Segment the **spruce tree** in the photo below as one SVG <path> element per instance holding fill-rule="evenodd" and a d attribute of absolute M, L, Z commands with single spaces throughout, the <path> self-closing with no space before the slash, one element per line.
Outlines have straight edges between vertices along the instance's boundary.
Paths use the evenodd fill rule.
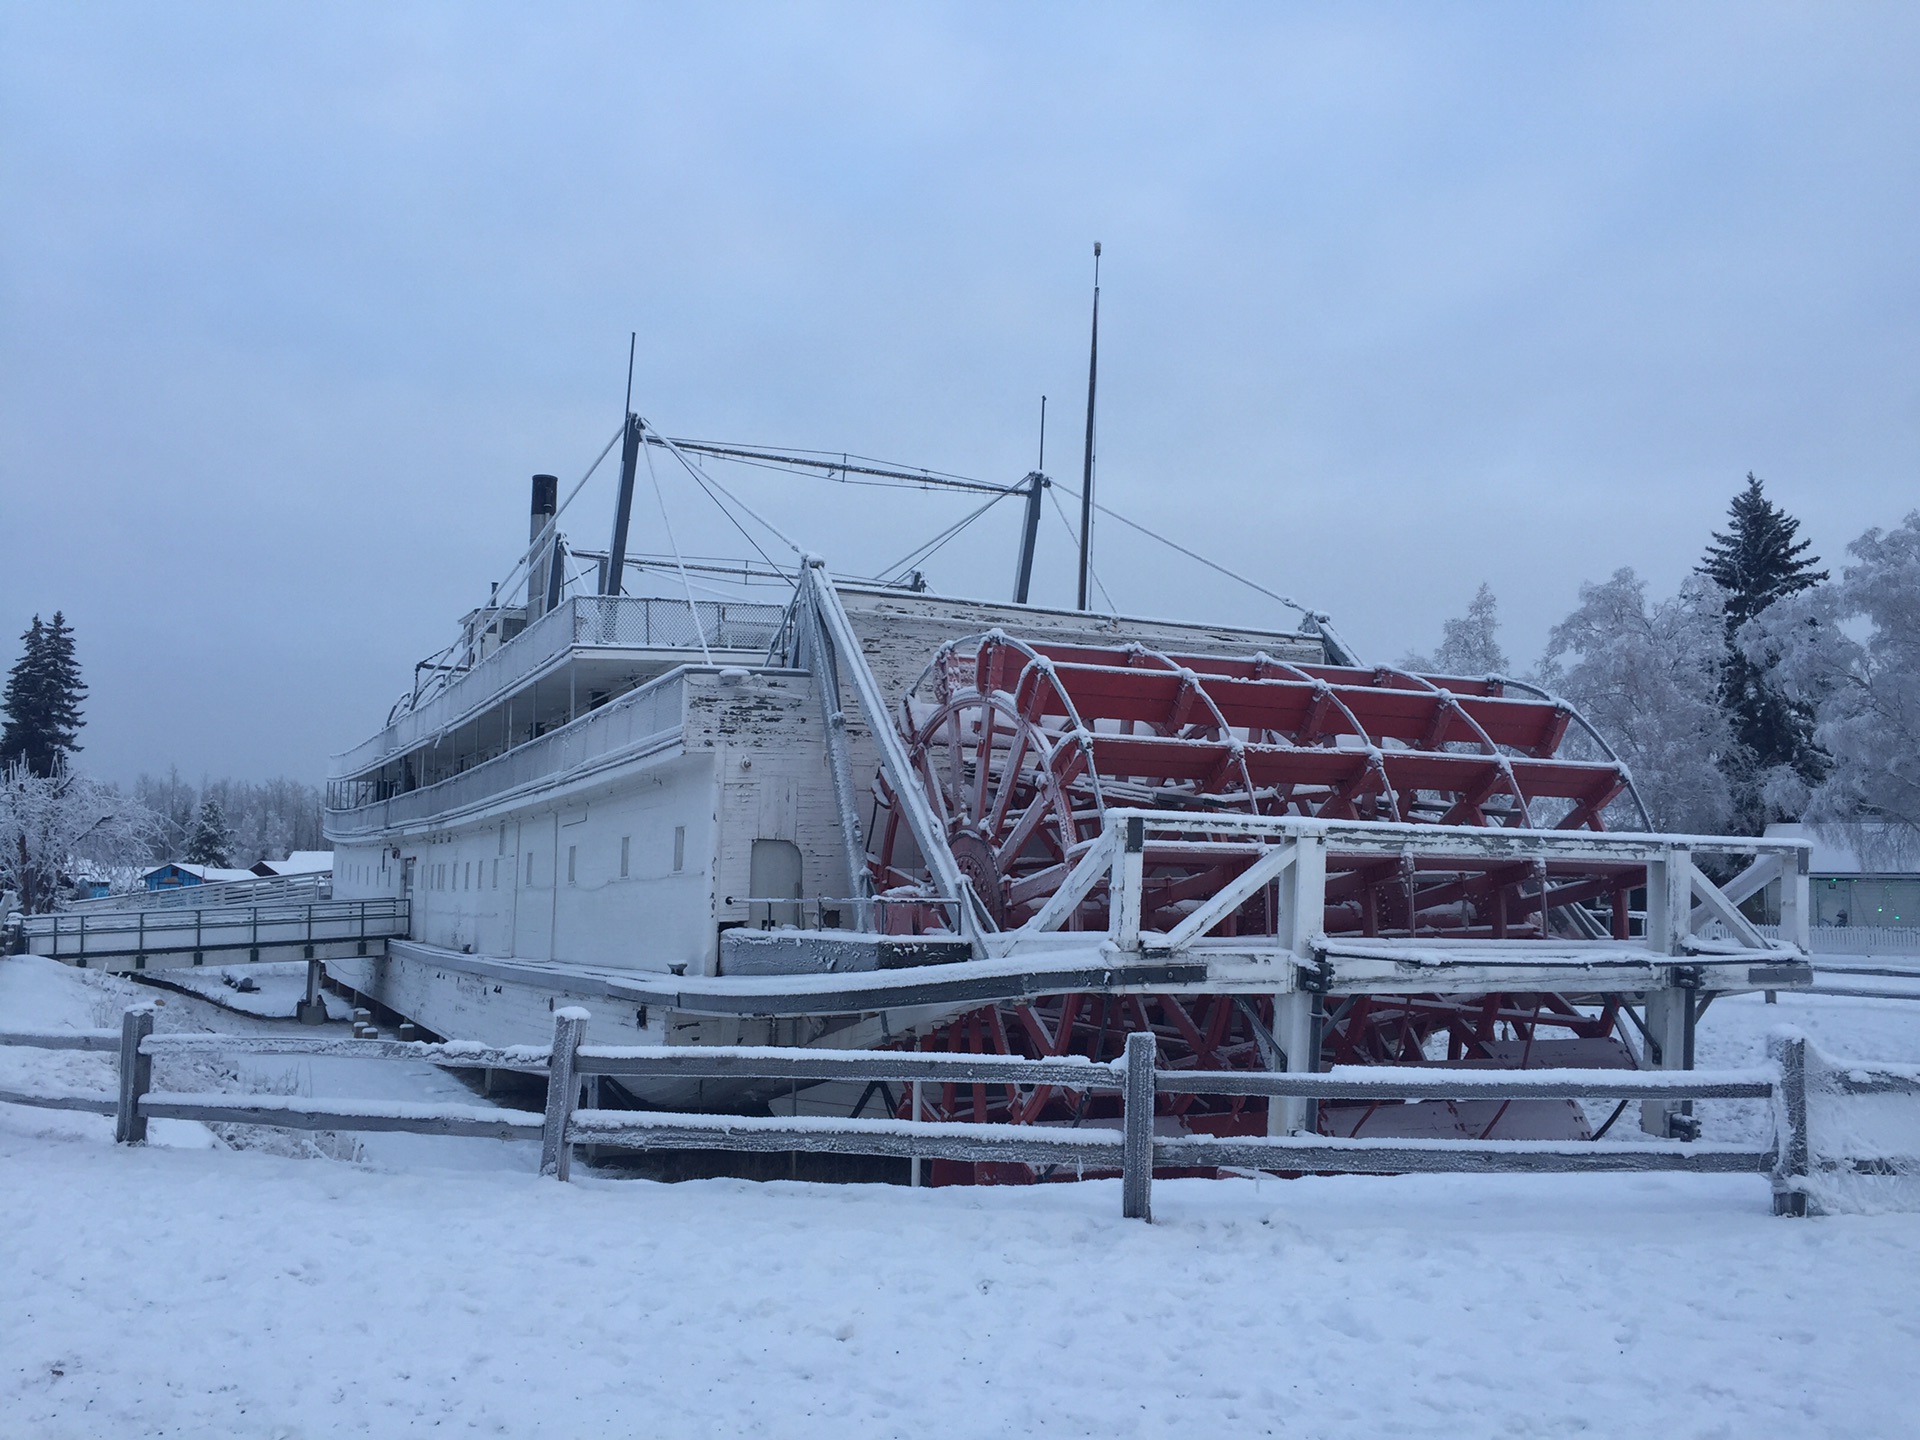
<path fill-rule="evenodd" d="M 1809 785 L 1819 782 L 1828 763 L 1814 739 L 1812 707 L 1789 698 L 1770 678 L 1769 667 L 1755 661 L 1736 643 L 1739 628 L 1776 602 L 1826 581 L 1829 572 L 1815 569 L 1820 559 L 1805 555 L 1811 542 L 1797 538 L 1799 522 L 1764 497 L 1763 482 L 1749 471 L 1746 487 L 1730 502 L 1728 530 L 1715 533 L 1696 572 L 1714 581 L 1724 594 L 1724 645 L 1719 700 L 1731 723 L 1735 746 L 1721 764 L 1734 790 L 1738 824 L 1757 833 L 1771 819 L 1799 817 L 1772 814 L 1762 794 L 1768 774 L 1785 767 Z"/>
<path fill-rule="evenodd" d="M 224 813 L 217 801 L 208 798 L 201 804 L 185 860 L 189 864 L 227 869 L 230 864 L 229 854 L 233 841 Z"/>
<path fill-rule="evenodd" d="M 4 731 L 0 733 L 0 765 L 24 760 L 32 774 L 45 778 L 80 750 L 76 735 L 84 722 L 79 709 L 88 689 L 81 681 L 72 630 L 59 611 L 47 625 L 36 614 L 23 637 L 23 653 L 10 672 L 1 704 L 6 716 Z"/>

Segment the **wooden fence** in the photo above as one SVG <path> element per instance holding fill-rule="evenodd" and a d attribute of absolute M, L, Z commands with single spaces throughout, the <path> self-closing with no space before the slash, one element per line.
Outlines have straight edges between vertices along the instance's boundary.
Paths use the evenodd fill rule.
<path fill-rule="evenodd" d="M 119 1031 L 0 1032 L 0 1045 L 116 1053 L 118 1092 L 0 1090 L 0 1102 L 111 1115 L 119 1142 L 142 1143 L 152 1119 L 181 1119 L 331 1131 L 386 1131 L 541 1140 L 541 1171 L 566 1181 L 575 1145 L 651 1150 L 800 1151 L 898 1157 L 921 1159 L 1024 1163 L 1122 1175 L 1123 1215 L 1149 1220 L 1155 1169 L 1213 1169 L 1324 1173 L 1665 1171 L 1769 1174 L 1778 1215 L 1807 1210 L 1806 1043 L 1780 1034 L 1770 1039 L 1770 1065 L 1752 1070 L 1701 1072 L 1572 1069 L 1519 1071 L 1356 1066 L 1323 1073 L 1158 1070 L 1153 1036 L 1135 1031 L 1120 1062 L 903 1051 L 843 1051 L 757 1047 L 604 1047 L 585 1044 L 586 1010 L 561 1009 L 551 1047 L 362 1040 L 302 1035 L 153 1034 L 153 1006 L 129 1007 Z M 1695 1142 L 1337 1139 L 1310 1133 L 1265 1137 L 1155 1136 L 1152 1123 L 1157 1093 L 1373 1100 L 1575 1098 L 1619 1101 L 1768 1100 L 1777 1118 L 1775 1142 L 1764 1150 Z M 158 1055 L 315 1056 L 422 1061 L 447 1068 L 520 1070 L 548 1078 L 545 1113 L 483 1105 L 428 1104 L 154 1091 L 151 1064 Z M 601 1109 L 580 1105 L 583 1082 L 597 1077 L 895 1082 L 913 1087 L 914 1119 L 742 1116 Z M 918 1120 L 920 1087 L 927 1082 L 1050 1087 L 1121 1094 L 1124 1114 L 1119 1130 Z M 1920 1077 L 1902 1083 L 1920 1095 Z"/>

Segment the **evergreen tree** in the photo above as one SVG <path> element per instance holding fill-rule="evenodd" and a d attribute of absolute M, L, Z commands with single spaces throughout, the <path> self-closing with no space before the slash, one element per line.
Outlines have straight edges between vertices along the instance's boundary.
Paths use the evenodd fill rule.
<path fill-rule="evenodd" d="M 48 625 L 36 614 L 23 637 L 23 653 L 9 674 L 1 704 L 7 718 L 0 734 L 0 766 L 24 761 L 32 775 L 51 777 L 58 765 L 78 752 L 77 734 L 83 723 L 80 706 L 88 691 L 80 678 L 72 630 L 58 610 Z"/>
<path fill-rule="evenodd" d="M 229 856 L 233 843 L 232 836 L 223 811 L 217 801 L 208 798 L 201 804 L 185 860 L 189 864 L 221 868 L 228 868 L 230 864 Z"/>
<path fill-rule="evenodd" d="M 1801 788 L 1817 783 L 1827 770 L 1827 759 L 1815 741 L 1812 706 L 1790 697 L 1772 678 L 1769 657 L 1741 647 L 1736 637 L 1742 627 L 1780 600 L 1813 587 L 1828 578 L 1828 572 L 1815 569 L 1819 558 L 1805 555 L 1811 542 L 1796 538 L 1800 523 L 1764 497 L 1763 483 L 1749 471 L 1746 487 L 1730 502 L 1728 530 L 1714 533 L 1696 573 L 1713 580 L 1723 593 L 1725 649 L 1720 678 L 1720 703 L 1729 718 L 1735 743 L 1721 762 L 1734 794 L 1736 824 L 1756 834 L 1771 819 L 1798 819 L 1767 798 L 1770 790 L 1778 795 L 1780 777 L 1797 777 Z"/>

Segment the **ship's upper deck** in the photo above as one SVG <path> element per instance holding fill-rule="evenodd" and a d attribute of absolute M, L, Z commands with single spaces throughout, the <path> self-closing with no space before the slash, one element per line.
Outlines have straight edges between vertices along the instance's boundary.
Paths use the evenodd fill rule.
<path fill-rule="evenodd" d="M 698 602 L 642 597 L 588 595 L 568 598 L 496 648 L 477 644 L 451 661 L 370 739 L 334 758 L 329 772 L 334 782 L 391 780 L 410 788 L 431 782 L 428 774 L 441 768 L 453 774 L 557 728 L 580 714 L 692 660 L 724 665 L 764 665 L 781 635 L 785 612 L 783 605 L 739 602 Z M 410 778 L 401 773 L 410 758 L 415 764 Z"/>
<path fill-rule="evenodd" d="M 327 793 L 328 833 L 337 839 L 377 833 L 391 824 L 417 825 L 534 785 L 583 764 L 650 748 L 685 724 L 686 677 L 719 666 L 782 674 L 791 662 L 788 610 L 782 605 L 627 597 L 570 597 L 501 644 L 474 643 L 440 671 L 376 736 L 335 759 Z M 1302 633 L 1128 617 L 946 597 L 891 587 L 837 586 L 881 692 L 892 699 L 906 693 L 941 644 L 966 634 L 1000 628 L 1038 640 L 1072 643 L 1126 642 L 1187 653 L 1268 654 L 1278 659 L 1319 663 L 1326 658 L 1321 637 Z M 876 765 L 859 719 L 849 719 L 854 748 L 863 775 Z"/>

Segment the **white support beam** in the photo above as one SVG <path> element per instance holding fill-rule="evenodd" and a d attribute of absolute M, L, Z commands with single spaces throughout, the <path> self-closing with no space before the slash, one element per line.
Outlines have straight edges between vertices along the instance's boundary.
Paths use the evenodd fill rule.
<path fill-rule="evenodd" d="M 1302 961 L 1313 959 L 1312 942 L 1324 932 L 1326 879 L 1326 845 L 1323 836 L 1302 833 L 1293 845 L 1293 861 L 1281 889 L 1282 901 L 1280 939 L 1282 944 Z"/>
<path fill-rule="evenodd" d="M 1646 991 L 1644 1008 L 1649 1068 L 1675 1071 L 1684 1069 L 1687 1009 L 1694 999 L 1689 992 L 1671 986 Z M 1679 1112 L 1678 1103 L 1670 1100 L 1646 1100 L 1641 1103 L 1641 1129 L 1647 1133 L 1667 1137 L 1673 1133 L 1673 1119 Z"/>
<path fill-rule="evenodd" d="M 1258 891 L 1275 880 L 1296 863 L 1300 842 L 1274 847 L 1182 920 L 1166 937 L 1169 948 L 1182 949 L 1208 932 L 1234 912 Z"/>
<path fill-rule="evenodd" d="M 1800 849 L 1794 864 L 1783 867 L 1781 899 L 1780 936 L 1806 953 L 1810 952 L 1812 907 L 1810 869 L 1811 847 Z"/>
<path fill-rule="evenodd" d="M 1118 837 L 1111 826 L 1089 847 L 1061 885 L 1034 916 L 1020 930 L 1031 933 L 1056 930 L 1070 917 L 1088 893 L 1113 866 Z"/>
<path fill-rule="evenodd" d="M 1318 1048 L 1314 1019 L 1315 994 L 1295 989 L 1275 996 L 1275 1037 L 1285 1054 L 1287 1073 L 1311 1073 L 1317 1070 Z M 1289 1096 L 1270 1099 L 1268 1109 L 1268 1134 L 1273 1136 L 1304 1133 L 1314 1128 L 1315 1101 L 1307 1097 Z"/>
<path fill-rule="evenodd" d="M 837 668 L 832 649 L 825 639 L 816 608 L 802 606 L 802 631 L 814 688 L 820 704 L 825 743 L 830 766 L 844 859 L 848 872 L 848 892 L 855 906 L 855 929 L 865 932 L 873 929 L 873 905 L 870 896 L 871 887 L 853 778 Z"/>
<path fill-rule="evenodd" d="M 1768 943 L 1721 890 L 1695 868 L 1691 867 L 1692 897 L 1701 901 L 1690 913 L 1689 933 L 1697 933 L 1701 925 L 1709 919 L 1717 919 L 1739 943 L 1750 949 L 1769 949 Z"/>
<path fill-rule="evenodd" d="M 1645 935 L 1645 947 L 1658 955 L 1683 955 L 1682 941 L 1690 933 L 1694 869 L 1689 849 L 1678 846 L 1664 846 L 1658 857 L 1647 861 L 1647 905 Z"/>
<path fill-rule="evenodd" d="M 823 561 L 810 557 L 805 567 L 805 580 L 816 615 L 831 645 L 842 676 L 851 684 L 878 750 L 885 775 L 941 895 L 954 897 L 958 931 L 982 954 L 981 927 L 975 912 L 976 900 L 953 855 L 942 827 L 920 787 L 904 744 Z"/>
<path fill-rule="evenodd" d="M 1783 873 L 1785 857 L 1778 854 L 1768 854 L 1757 857 L 1726 884 L 1718 888 L 1728 901 L 1737 906 L 1761 891 Z"/>
<path fill-rule="evenodd" d="M 1134 816 L 1115 822 L 1109 822 L 1104 835 L 1110 847 L 1115 846 L 1109 900 L 1109 932 L 1114 944 L 1123 951 L 1137 951 L 1140 945 L 1144 891 L 1144 822 Z"/>

